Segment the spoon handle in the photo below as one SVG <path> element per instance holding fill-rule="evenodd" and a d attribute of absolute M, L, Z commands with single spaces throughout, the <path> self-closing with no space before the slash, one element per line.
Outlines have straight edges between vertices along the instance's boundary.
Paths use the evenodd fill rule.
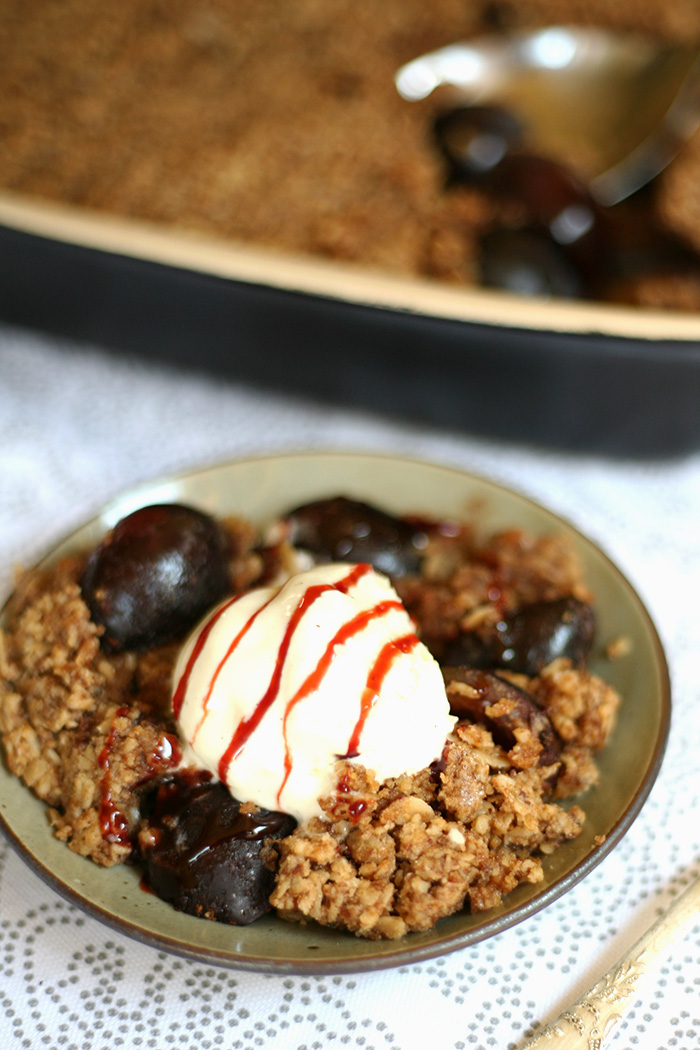
<path fill-rule="evenodd" d="M 678 896 L 664 913 L 596 984 L 587 991 L 571 1006 L 528 1041 L 520 1046 L 518 1050 L 543 1050 L 554 1047 L 558 1050 L 601 1050 L 626 1012 L 638 999 L 638 986 L 653 965 L 661 963 L 677 941 L 687 934 L 700 919 L 700 878 L 696 878 L 684 892 Z"/>

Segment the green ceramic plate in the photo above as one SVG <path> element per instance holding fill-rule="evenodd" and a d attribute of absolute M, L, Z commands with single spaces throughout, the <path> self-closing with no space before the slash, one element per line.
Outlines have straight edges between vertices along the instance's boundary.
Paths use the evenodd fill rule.
<path fill-rule="evenodd" d="M 477 516 L 485 530 L 516 525 L 538 533 L 557 531 L 569 534 L 578 550 L 596 597 L 599 616 L 599 649 L 592 667 L 620 691 L 624 701 L 612 742 L 600 757 L 601 781 L 583 800 L 588 819 L 583 834 L 546 861 L 543 883 L 518 887 L 497 909 L 476 915 L 463 913 L 443 920 L 429 933 L 412 934 L 398 942 L 369 942 L 312 925 L 288 924 L 271 916 L 242 929 L 185 916 L 139 888 L 139 872 L 125 865 L 105 870 L 74 854 L 51 834 L 44 807 L 21 783 L 0 766 L 0 826 L 28 865 L 58 892 L 99 920 L 152 946 L 210 963 L 275 973 L 336 973 L 369 970 L 420 961 L 475 943 L 521 921 L 558 898 L 591 871 L 619 842 L 641 809 L 660 768 L 671 714 L 668 670 L 658 635 L 641 601 L 623 575 L 597 547 L 566 522 L 521 495 L 486 480 L 453 469 L 397 457 L 365 454 L 310 453 L 273 456 L 224 464 L 137 488 L 116 500 L 46 556 L 48 561 L 71 550 L 94 544 L 106 529 L 137 506 L 156 501 L 185 501 L 215 513 L 240 512 L 262 524 L 297 503 L 338 493 L 376 503 L 390 511 Z M 603 643 L 623 635 L 632 640 L 631 655 L 611 662 L 602 658 Z M 604 844 L 595 846 L 597 836 L 605 836 Z"/>

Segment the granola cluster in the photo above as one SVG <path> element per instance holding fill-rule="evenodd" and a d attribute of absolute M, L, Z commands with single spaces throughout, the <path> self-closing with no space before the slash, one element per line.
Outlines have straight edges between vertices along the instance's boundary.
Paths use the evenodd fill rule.
<path fill-rule="evenodd" d="M 462 721 L 447 744 L 439 763 L 415 776 L 405 776 L 379 785 L 368 770 L 339 763 L 337 792 L 323 801 L 324 814 L 275 845 L 280 857 L 272 904 L 288 919 L 312 919 L 324 925 L 344 927 L 371 939 L 400 937 L 410 931 L 429 930 L 438 920 L 467 906 L 474 912 L 493 908 L 518 884 L 543 880 L 542 858 L 579 834 L 586 816 L 578 804 L 565 809 L 555 800 L 584 791 L 598 780 L 592 751 L 607 739 L 618 703 L 617 694 L 599 678 L 567 666 L 552 667 L 528 683 L 535 695 L 546 697 L 545 708 L 564 720 L 568 741 L 557 764 L 540 766 L 541 743 L 524 728 L 510 752 L 497 745 L 485 726 Z"/>

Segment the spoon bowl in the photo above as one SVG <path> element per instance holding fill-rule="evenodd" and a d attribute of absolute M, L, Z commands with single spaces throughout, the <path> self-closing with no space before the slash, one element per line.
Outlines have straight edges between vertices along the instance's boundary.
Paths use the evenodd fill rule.
<path fill-rule="evenodd" d="M 396 74 L 396 87 L 403 98 L 416 102 L 434 95 L 439 105 L 494 105 L 507 109 L 521 121 L 529 148 L 568 165 L 586 182 L 593 197 L 603 206 L 615 205 L 655 177 L 671 160 L 700 124 L 700 46 L 663 44 L 648 37 L 580 27 L 558 26 L 535 31 L 483 37 L 428 53 L 406 64 Z"/>

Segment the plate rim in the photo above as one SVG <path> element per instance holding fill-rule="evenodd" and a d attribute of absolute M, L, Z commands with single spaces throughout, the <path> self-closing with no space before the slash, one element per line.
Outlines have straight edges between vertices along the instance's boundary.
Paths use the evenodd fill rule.
<path fill-rule="evenodd" d="M 417 455 L 350 449 L 305 449 L 263 453 L 213 461 L 206 465 L 160 475 L 131 485 L 102 503 L 95 513 L 50 544 L 33 562 L 33 568 L 51 560 L 80 533 L 95 526 L 124 502 L 138 499 L 139 495 L 164 485 L 177 484 L 218 469 L 289 459 L 325 459 L 342 458 L 383 460 L 439 470 L 481 484 L 520 501 L 564 526 L 601 559 L 630 596 L 643 622 L 650 641 L 659 678 L 659 726 L 641 784 L 600 845 L 594 846 L 574 868 L 554 879 L 541 893 L 494 919 L 430 944 L 410 946 L 410 934 L 399 941 L 386 941 L 387 951 L 373 956 L 285 961 L 260 956 L 235 954 L 216 947 L 196 946 L 162 933 L 151 931 L 88 900 L 55 873 L 25 844 L 6 819 L 0 803 L 0 831 L 17 854 L 41 880 L 71 904 L 108 927 L 147 946 L 191 960 L 241 970 L 281 975 L 322 975 L 370 972 L 428 961 L 495 936 L 539 913 L 588 876 L 624 838 L 642 809 L 655 784 L 663 762 L 671 726 L 672 706 L 672 684 L 666 654 L 654 620 L 633 584 L 606 551 L 567 518 L 516 487 L 471 470 Z M 0 605 L 0 621 L 13 594 L 12 588 Z M 0 762 L 9 776 L 4 756 L 0 750 Z M 35 798 L 26 784 L 21 786 Z"/>

